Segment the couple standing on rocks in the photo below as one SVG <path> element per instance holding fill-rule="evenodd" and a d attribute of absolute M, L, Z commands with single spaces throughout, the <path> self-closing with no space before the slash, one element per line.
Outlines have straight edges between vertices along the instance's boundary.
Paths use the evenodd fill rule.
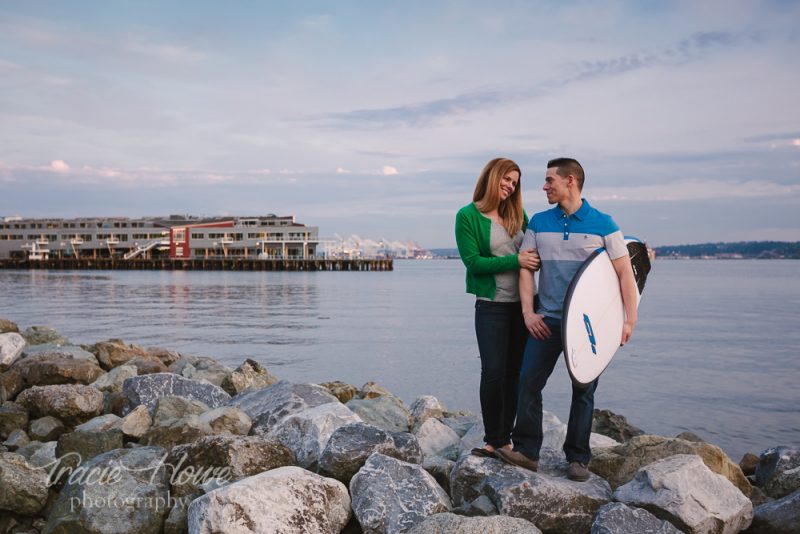
<path fill-rule="evenodd" d="M 466 291 L 476 295 L 475 326 L 481 361 L 480 402 L 485 429 L 484 446 L 471 450 L 474 455 L 496 457 L 510 464 L 536 471 L 543 440 L 542 391 L 563 349 L 561 337 L 562 306 L 568 285 L 585 259 L 597 248 L 605 247 L 619 278 L 626 318 L 621 335 L 620 346 L 628 342 L 637 321 L 635 280 L 623 235 L 611 217 L 595 209 L 581 196 L 585 175 L 579 162 L 568 157 L 549 160 L 543 188 L 549 203 L 557 206 L 536 214 L 529 223 L 522 203 L 520 167 L 510 159 L 498 158 L 489 162 L 479 174 L 471 203 L 460 209 L 456 217 L 455 234 L 460 256 L 466 267 Z M 584 388 L 573 385 L 571 406 L 564 449 L 569 466 L 567 475 L 571 480 L 586 481 L 590 476 L 587 465 L 591 457 L 590 438 L 596 380 Z M 534 271 L 539 271 L 539 290 L 537 295 Z"/>

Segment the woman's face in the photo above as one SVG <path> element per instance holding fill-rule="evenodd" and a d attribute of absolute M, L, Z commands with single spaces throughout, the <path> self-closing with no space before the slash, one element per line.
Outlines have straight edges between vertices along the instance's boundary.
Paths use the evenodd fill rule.
<path fill-rule="evenodd" d="M 502 202 L 508 199 L 513 194 L 517 187 L 521 173 L 515 170 L 510 170 L 500 181 L 500 189 L 499 193 L 500 201 Z"/>

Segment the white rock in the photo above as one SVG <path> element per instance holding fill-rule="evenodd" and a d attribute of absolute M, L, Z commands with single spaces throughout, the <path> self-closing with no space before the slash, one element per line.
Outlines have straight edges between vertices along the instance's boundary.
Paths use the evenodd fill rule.
<path fill-rule="evenodd" d="M 0 334 L 0 371 L 4 371 L 16 361 L 19 359 L 27 343 L 22 335 L 12 332 Z"/>
<path fill-rule="evenodd" d="M 271 470 L 224 486 L 194 500 L 189 507 L 188 520 L 188 530 L 190 534 L 208 534 L 224 532 L 230 534 L 272 533 L 301 534 L 312 532 L 324 534 L 339 534 L 351 517 L 350 498 L 346 488 L 341 482 L 323 477 L 294 466 L 289 466 Z"/>
<path fill-rule="evenodd" d="M 435 418 L 429 418 L 416 428 L 414 432 L 425 456 L 439 455 L 453 459 L 452 457 L 456 456 L 460 439 L 456 432 Z"/>
<path fill-rule="evenodd" d="M 150 429 L 152 425 L 152 419 L 146 406 L 140 405 L 135 408 L 127 415 L 113 424 L 112 428 L 117 428 L 121 430 L 125 436 L 139 439 L 146 434 Z"/>
<path fill-rule="evenodd" d="M 121 392 L 123 388 L 123 382 L 127 379 L 138 375 L 138 369 L 132 365 L 122 365 L 111 370 L 97 379 L 96 381 L 90 384 L 101 391 L 108 392 Z"/>
<path fill-rule="evenodd" d="M 430 418 L 441 418 L 446 410 L 445 406 L 435 396 L 425 395 L 417 398 L 412 404 L 410 410 L 411 417 L 414 427 L 417 427 Z"/>
<path fill-rule="evenodd" d="M 695 534 L 733 534 L 747 528 L 753 520 L 753 509 L 751 501 L 726 478 L 713 472 L 705 465 L 700 457 L 695 455 L 675 455 L 655 462 L 640 469 L 631 481 L 614 491 L 614 499 L 632 506 L 645 508 L 663 519 L 667 519 L 683 531 Z"/>
<path fill-rule="evenodd" d="M 121 418 L 114 414 L 108 414 L 96 417 L 74 428 L 75 431 L 103 431 L 111 429 Z"/>

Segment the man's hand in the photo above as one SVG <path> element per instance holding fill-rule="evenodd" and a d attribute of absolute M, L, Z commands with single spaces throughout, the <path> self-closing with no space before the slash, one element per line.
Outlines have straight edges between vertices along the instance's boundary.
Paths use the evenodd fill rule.
<path fill-rule="evenodd" d="M 544 321 L 544 315 L 531 312 L 525 312 L 523 315 L 526 327 L 533 337 L 538 340 L 545 340 L 551 336 L 551 331 Z"/>
<path fill-rule="evenodd" d="M 541 263 L 538 253 L 534 248 L 529 250 L 524 250 L 519 252 L 518 256 L 518 260 L 520 267 L 533 271 L 539 270 Z"/>

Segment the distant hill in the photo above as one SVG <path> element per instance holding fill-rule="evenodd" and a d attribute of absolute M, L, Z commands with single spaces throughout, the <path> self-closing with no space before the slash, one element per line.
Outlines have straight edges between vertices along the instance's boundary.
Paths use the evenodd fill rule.
<path fill-rule="evenodd" d="M 677 258 L 681 257 L 696 258 L 715 258 L 778 259 L 800 259 L 800 242 L 756 241 L 748 242 L 714 243 L 663 246 L 655 248 L 656 258 Z M 437 257 L 444 257 L 459 258 L 457 248 L 437 248 L 429 251 Z"/>
<path fill-rule="evenodd" d="M 754 241 L 749 242 L 713 243 L 655 247 L 656 258 L 682 257 L 697 258 L 709 257 L 716 258 L 779 259 L 800 259 L 800 242 Z"/>

